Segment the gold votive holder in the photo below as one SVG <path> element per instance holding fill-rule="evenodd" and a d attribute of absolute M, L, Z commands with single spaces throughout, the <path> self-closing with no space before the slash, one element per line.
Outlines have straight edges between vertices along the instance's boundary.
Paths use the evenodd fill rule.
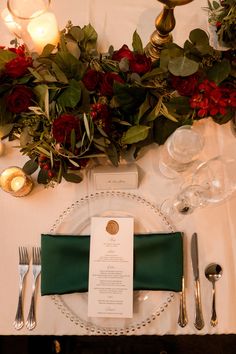
<path fill-rule="evenodd" d="M 11 166 L 11 167 L 4 169 L 0 175 L 0 186 L 5 192 L 9 193 L 13 196 L 18 197 L 22 197 L 28 195 L 31 191 L 33 187 L 33 182 L 30 176 L 26 175 L 26 173 L 20 168 L 16 166 Z"/>

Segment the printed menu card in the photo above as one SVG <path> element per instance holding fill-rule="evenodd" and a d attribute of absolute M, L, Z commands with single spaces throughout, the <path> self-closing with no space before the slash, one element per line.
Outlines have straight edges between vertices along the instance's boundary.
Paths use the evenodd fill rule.
<path fill-rule="evenodd" d="M 134 234 L 133 223 L 133 218 L 129 217 L 92 217 L 91 224 L 90 250 L 89 269 L 88 304 L 88 317 L 110 317 L 131 318 L 133 315 L 133 238 Z"/>

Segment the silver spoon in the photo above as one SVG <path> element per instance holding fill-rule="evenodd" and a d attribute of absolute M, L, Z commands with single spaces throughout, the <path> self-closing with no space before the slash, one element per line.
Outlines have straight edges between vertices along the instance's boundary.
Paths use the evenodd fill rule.
<path fill-rule="evenodd" d="M 208 280 L 212 283 L 212 314 L 210 324 L 214 327 L 216 326 L 218 322 L 215 306 L 215 282 L 221 278 L 222 274 L 223 271 L 221 266 L 220 265 L 215 263 L 212 263 L 208 265 L 205 270 L 205 275 Z"/>

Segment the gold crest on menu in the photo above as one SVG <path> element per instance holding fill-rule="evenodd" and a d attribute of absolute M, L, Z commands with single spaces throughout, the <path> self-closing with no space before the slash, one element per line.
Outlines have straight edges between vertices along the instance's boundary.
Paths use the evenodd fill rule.
<path fill-rule="evenodd" d="M 114 235 L 118 233 L 119 229 L 119 225 L 115 220 L 112 220 L 108 221 L 106 228 L 106 230 L 109 234 Z"/>

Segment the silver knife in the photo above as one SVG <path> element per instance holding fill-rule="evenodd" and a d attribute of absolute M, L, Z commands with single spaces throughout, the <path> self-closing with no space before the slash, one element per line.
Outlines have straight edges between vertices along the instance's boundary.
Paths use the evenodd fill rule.
<path fill-rule="evenodd" d="M 194 324 L 197 329 L 200 330 L 204 327 L 204 321 L 202 311 L 201 299 L 200 288 L 199 272 L 198 255 L 198 244 L 197 233 L 192 234 L 191 245 L 191 255 L 193 271 L 195 284 L 195 305 L 196 307 L 195 320 Z"/>

